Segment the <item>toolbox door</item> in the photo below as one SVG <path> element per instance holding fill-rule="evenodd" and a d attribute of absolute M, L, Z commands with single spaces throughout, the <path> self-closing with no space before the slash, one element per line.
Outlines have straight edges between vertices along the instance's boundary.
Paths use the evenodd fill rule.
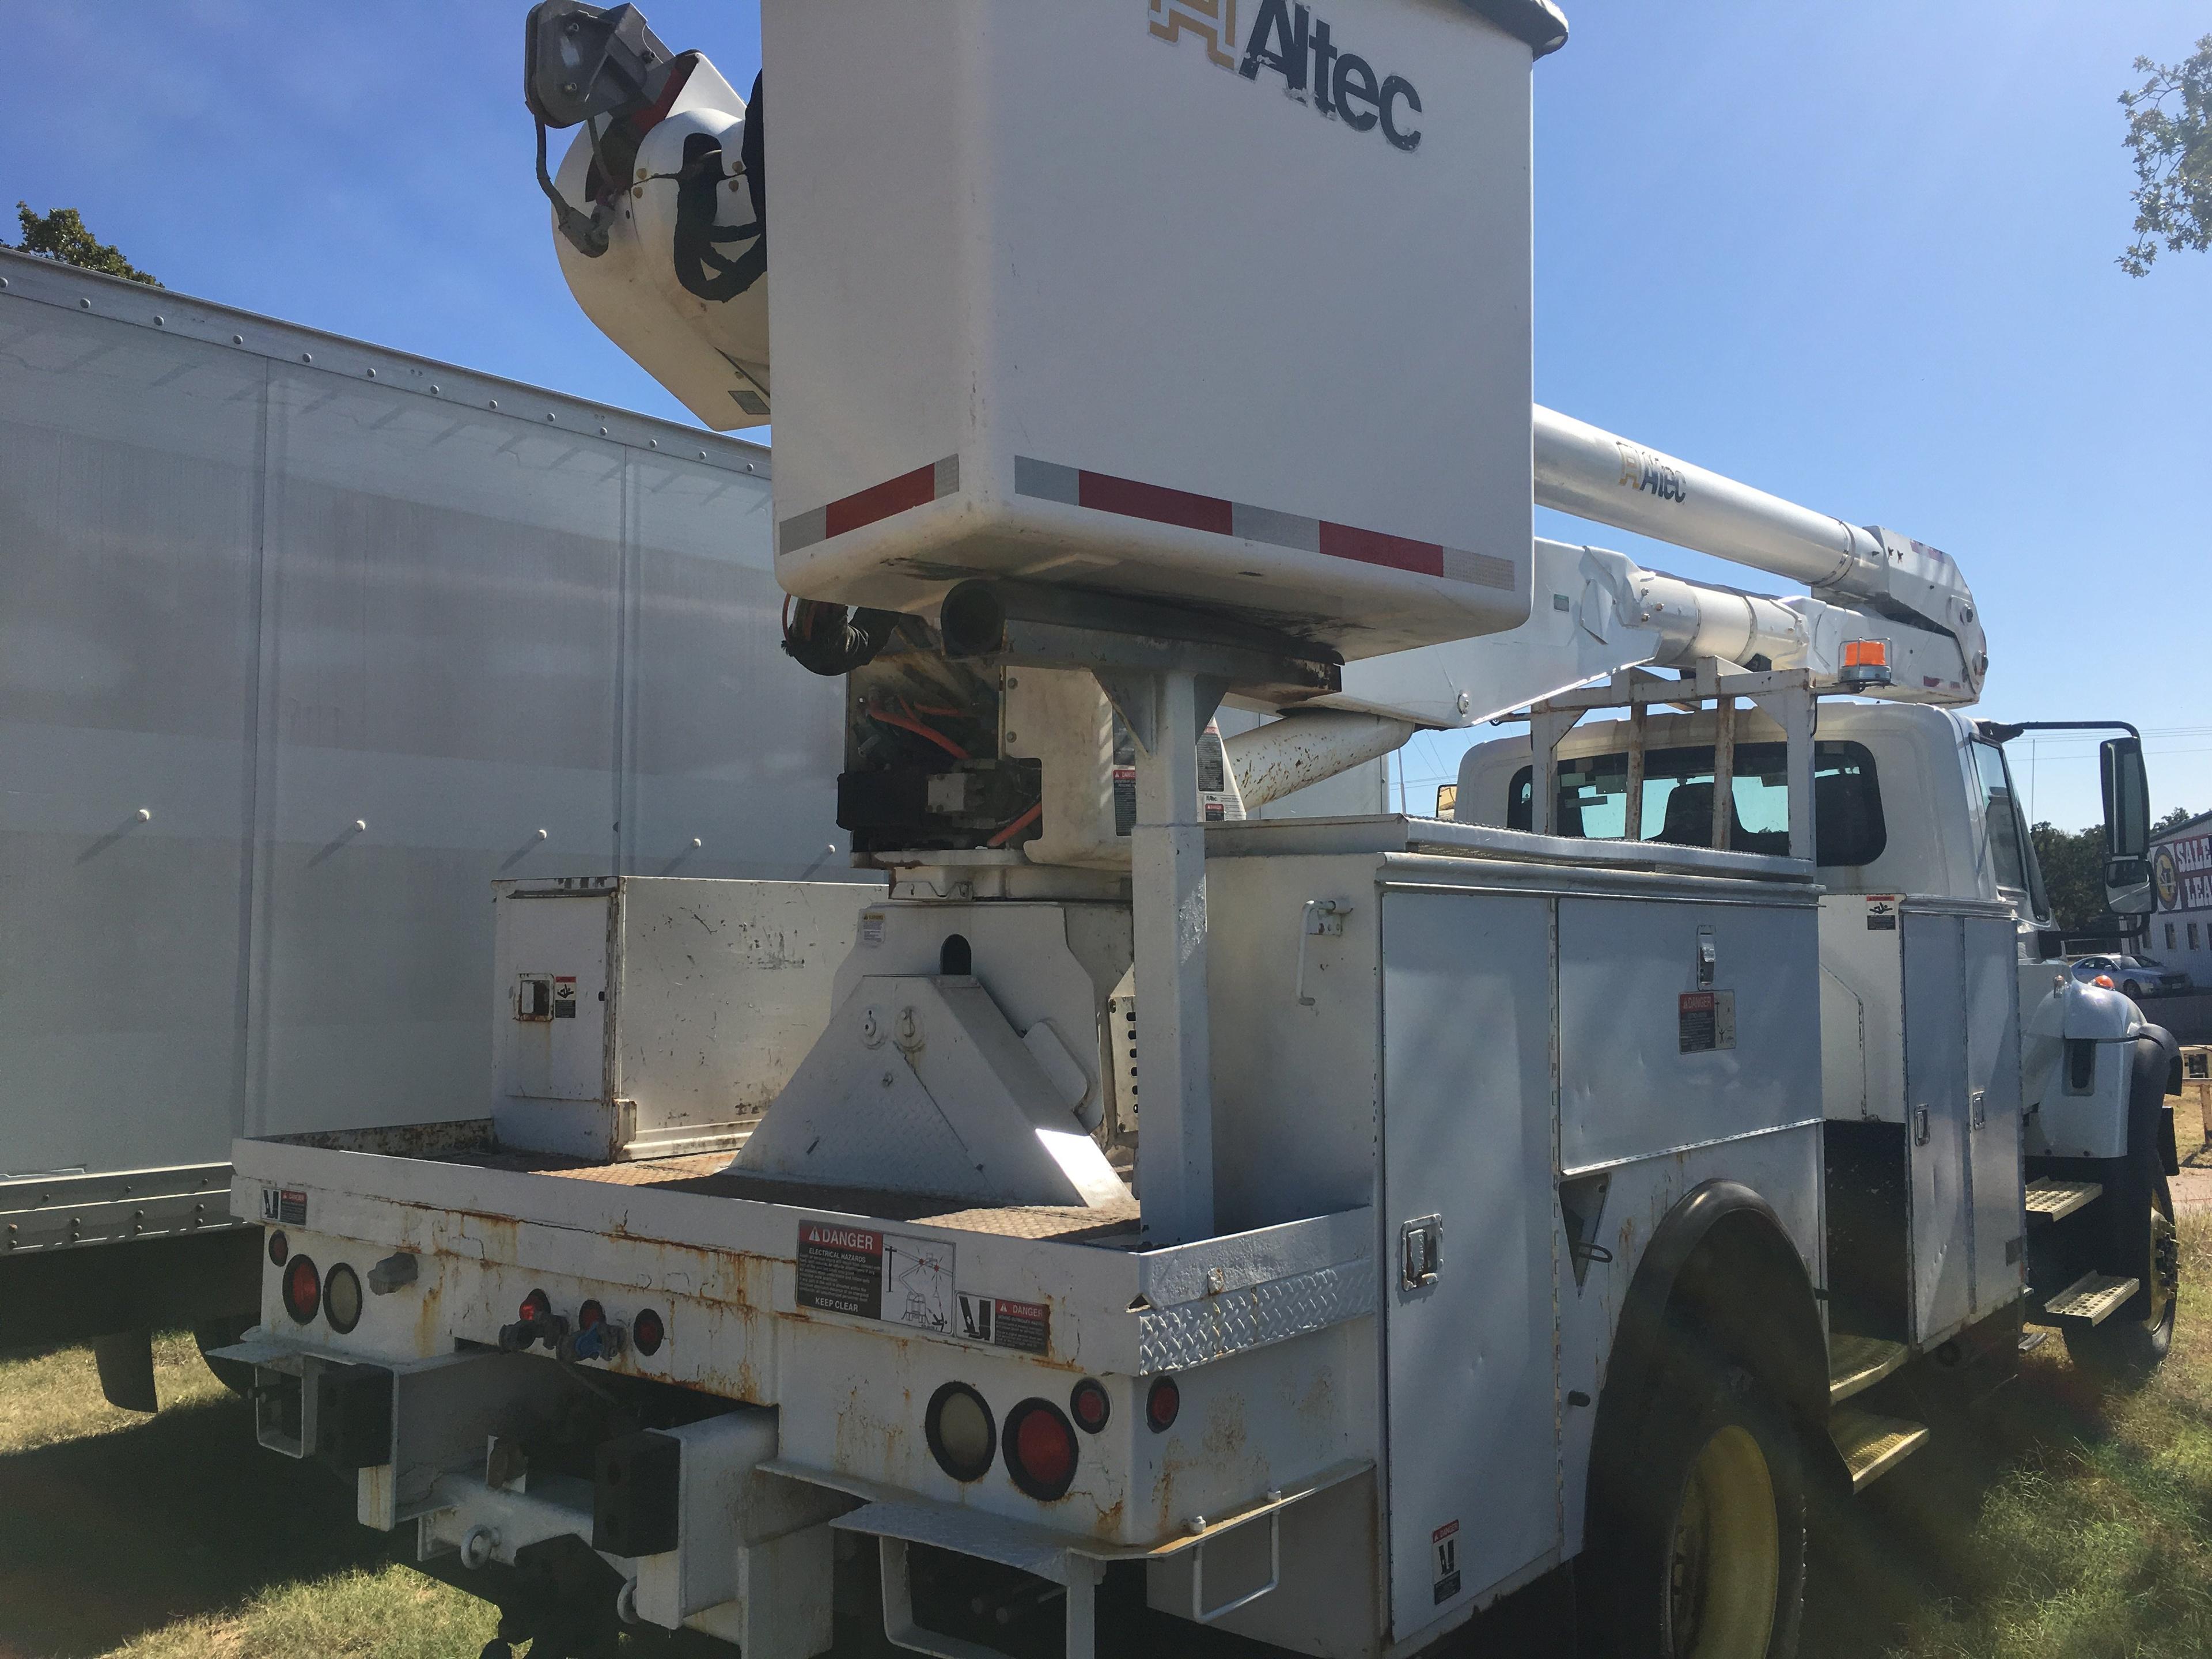
<path fill-rule="evenodd" d="M 2025 1227 L 2018 988 L 2019 948 L 2014 921 L 2009 916 L 1963 919 L 1971 1199 L 1973 1211 L 1973 1302 L 1976 1316 L 1984 1316 L 2018 1297 L 2025 1285 Z"/>
<path fill-rule="evenodd" d="M 1550 901 L 1539 897 L 1394 891 L 1383 901 L 1384 1249 L 1389 1584 L 1393 1638 L 1404 1641 L 1557 1548 L 1561 1534 L 1556 1431 Z"/>
<path fill-rule="evenodd" d="M 1940 1341 L 1966 1322 L 1971 1312 L 1972 1228 L 1968 1148 L 1967 1059 L 1961 919 L 1954 914 L 1915 914 L 1908 910 L 1903 917 L 1902 945 L 1905 1019 L 1905 1102 L 1910 1168 L 1915 1343 Z"/>

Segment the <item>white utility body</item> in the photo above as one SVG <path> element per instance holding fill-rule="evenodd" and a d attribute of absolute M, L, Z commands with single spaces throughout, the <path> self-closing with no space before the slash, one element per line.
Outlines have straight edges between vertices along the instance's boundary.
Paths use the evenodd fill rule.
<path fill-rule="evenodd" d="M 234 1204 L 270 1224 L 263 1325 L 247 1339 L 263 1443 L 355 1471 L 364 1524 L 411 1529 L 423 1566 L 499 1601 L 501 1637 L 599 1652 L 626 1622 L 690 1631 L 775 1659 L 879 1641 L 952 1659 L 1041 1648 L 1082 1659 L 1227 1632 L 1326 1659 L 1412 1654 L 1571 1563 L 1589 1652 L 1784 1659 L 1797 1644 L 1808 1513 L 1880 1476 L 1922 1443 L 1921 1390 L 2001 1378 L 2034 1322 L 2108 1379 L 2140 1377 L 2165 1352 L 2176 1267 L 2160 1131 L 2170 1042 L 2119 994 L 2063 977 L 1997 728 L 1965 718 L 1988 666 L 1972 595 L 1954 562 L 1914 540 L 1810 512 L 1529 404 L 1528 71 L 1565 30 L 1542 0 L 1382 0 L 1334 18 L 1278 0 L 1041 9 L 1027 0 L 766 0 L 763 45 L 776 122 L 623 9 L 550 0 L 531 14 L 530 104 L 542 125 L 586 127 L 547 189 L 571 283 L 599 324 L 718 426 L 757 418 L 776 366 L 778 562 L 794 665 L 848 682 L 838 819 L 884 887 L 640 878 L 498 887 L 494 1099 L 436 1133 L 241 1142 Z M 1413 732 L 1498 717 L 1528 732 L 1468 751 L 1455 817 L 1262 816 L 1268 802 L 1371 762 Z M 1530 539 L 1532 500 L 1806 582 L 1810 595 L 1771 599 L 1664 577 L 1608 550 Z M 2147 801 L 2137 744 L 2106 745 L 2112 908 L 2142 909 Z"/>

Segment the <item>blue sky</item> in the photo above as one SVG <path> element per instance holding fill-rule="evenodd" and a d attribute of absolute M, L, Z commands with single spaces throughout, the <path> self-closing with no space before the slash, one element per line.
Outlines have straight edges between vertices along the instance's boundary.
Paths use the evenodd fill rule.
<path fill-rule="evenodd" d="M 1537 396 L 1555 407 L 1840 516 L 1892 526 L 1952 551 L 1977 589 L 1992 643 L 1986 713 L 2002 719 L 2119 716 L 2147 729 L 2157 806 L 2212 805 L 2212 257 L 2167 255 L 2140 282 L 2112 264 L 2130 235 L 2131 176 L 2117 102 L 2138 52 L 2173 62 L 2212 27 L 2205 0 L 2086 8 L 2075 0 L 1863 1 L 1852 6 L 1589 0 L 1569 7 L 1574 40 L 1536 70 Z M 106 0 L 97 5 L 23 9 L 9 21 L 17 72 L 0 116 L 0 201 L 70 206 L 173 289 L 606 401 L 686 419 L 570 302 L 555 265 L 520 96 L 522 4 L 395 0 L 377 8 L 242 4 L 240 0 Z M 652 0 L 647 15 L 671 46 L 705 49 L 741 88 L 758 65 L 757 4 Z M 2097 817 L 2092 745 L 2045 743 L 2033 765 L 2036 813 L 2072 825 Z M 1620 547 L 1660 568 L 1742 584 L 1747 573 L 1540 512 L 1544 532 Z M 1407 751 L 1410 800 L 1424 811 L 1462 741 L 1427 736 Z"/>

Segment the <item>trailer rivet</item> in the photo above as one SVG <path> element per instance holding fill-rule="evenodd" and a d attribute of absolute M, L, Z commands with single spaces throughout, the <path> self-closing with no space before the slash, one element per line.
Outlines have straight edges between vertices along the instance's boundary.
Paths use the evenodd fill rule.
<path fill-rule="evenodd" d="M 156 313 L 154 317 L 153 320 L 157 326 L 165 326 L 165 319 L 161 313 Z"/>
<path fill-rule="evenodd" d="M 311 353 L 301 353 L 301 360 L 303 363 L 312 364 L 313 360 Z"/>
<path fill-rule="evenodd" d="M 541 842 L 549 839 L 549 831 L 544 828 L 540 828 L 536 832 L 536 839 Z"/>
<path fill-rule="evenodd" d="M 138 821 L 142 823 L 150 822 L 153 816 L 149 809 L 143 807 L 138 809 L 136 815 Z"/>
<path fill-rule="evenodd" d="M 695 849 L 703 848 L 703 841 L 698 837 L 693 837 L 691 842 L 691 847 Z"/>
<path fill-rule="evenodd" d="M 88 298 L 81 298 L 79 302 L 81 309 L 90 310 L 92 302 Z"/>

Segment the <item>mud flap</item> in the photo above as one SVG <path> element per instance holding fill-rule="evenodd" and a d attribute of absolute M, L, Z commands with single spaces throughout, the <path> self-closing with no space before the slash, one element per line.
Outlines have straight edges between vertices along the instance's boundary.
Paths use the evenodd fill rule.
<path fill-rule="evenodd" d="M 92 1345 L 102 1392 L 108 1403 L 120 1409 L 147 1413 L 156 1413 L 158 1407 L 151 1350 L 151 1333 L 145 1329 L 137 1329 L 95 1338 Z"/>

